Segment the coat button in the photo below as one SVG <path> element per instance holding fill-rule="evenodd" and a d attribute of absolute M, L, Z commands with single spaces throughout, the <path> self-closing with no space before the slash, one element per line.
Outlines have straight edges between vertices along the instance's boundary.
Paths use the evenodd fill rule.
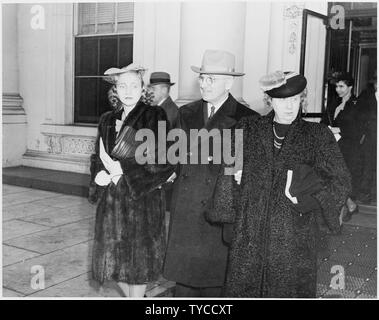
<path fill-rule="evenodd" d="M 208 200 L 204 199 L 202 201 L 201 199 L 201 204 L 204 206 L 207 204 Z"/>
<path fill-rule="evenodd" d="M 183 175 L 182 173 L 182 178 L 184 179 L 188 177 L 188 174 L 184 173 Z"/>
<path fill-rule="evenodd" d="M 209 178 L 208 178 L 205 180 L 206 184 L 210 184 L 211 183 L 211 179 Z"/>

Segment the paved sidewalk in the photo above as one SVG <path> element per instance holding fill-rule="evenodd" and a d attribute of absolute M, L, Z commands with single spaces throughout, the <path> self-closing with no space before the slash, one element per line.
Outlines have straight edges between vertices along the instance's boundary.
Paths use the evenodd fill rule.
<path fill-rule="evenodd" d="M 91 259 L 95 214 L 95 206 L 88 203 L 86 198 L 15 186 L 3 185 L 3 296 L 14 297 L 122 297 L 122 293 L 114 282 L 106 283 L 105 287 L 100 287 L 95 281 L 91 280 Z M 150 284 L 146 293 L 148 297 L 172 295 L 172 289 L 175 283 L 162 279 L 158 282 Z M 36 271 L 31 273 L 32 266 L 42 266 L 45 274 L 45 290 L 32 289 L 31 283 Z"/>
<path fill-rule="evenodd" d="M 91 279 L 90 269 L 95 210 L 95 206 L 89 204 L 85 198 L 81 197 L 3 184 L 3 297 L 121 297 L 122 294 L 115 283 L 111 282 L 101 287 Z M 345 226 L 341 236 L 326 236 L 322 239 L 318 265 L 318 297 L 323 298 L 376 298 L 376 251 L 376 212 L 355 215 L 350 224 Z M 171 296 L 175 283 L 163 279 L 148 286 L 147 297 Z M 332 266 L 343 266 L 345 274 L 344 290 L 329 288 L 335 276 Z M 32 284 L 35 273 L 31 272 L 33 266 L 42 266 L 45 274 L 45 289 L 33 289 Z"/>

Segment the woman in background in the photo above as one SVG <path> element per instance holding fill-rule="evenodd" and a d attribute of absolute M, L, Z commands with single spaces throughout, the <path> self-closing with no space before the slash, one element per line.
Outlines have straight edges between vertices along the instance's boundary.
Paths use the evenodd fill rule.
<path fill-rule="evenodd" d="M 359 189 L 362 170 L 362 163 L 360 158 L 361 148 L 360 148 L 362 136 L 361 115 L 357 103 L 357 99 L 352 92 L 354 80 L 349 73 L 342 72 L 337 74 L 335 81 L 338 98 L 329 104 L 323 117 L 321 122 L 329 126 L 333 133 L 339 138 L 338 143 L 343 156 L 352 178 L 352 191 L 347 197 L 345 210 L 346 212 L 342 219 L 346 222 L 350 220 L 353 214 L 358 212 L 358 207 L 355 200 L 359 193 Z"/>

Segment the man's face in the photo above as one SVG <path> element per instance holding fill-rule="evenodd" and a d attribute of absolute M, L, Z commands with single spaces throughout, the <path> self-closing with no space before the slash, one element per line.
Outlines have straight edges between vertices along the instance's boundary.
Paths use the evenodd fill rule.
<path fill-rule="evenodd" d="M 149 91 L 151 92 L 153 96 L 152 105 L 157 105 L 164 99 L 168 97 L 168 89 L 167 85 L 161 84 L 157 84 L 149 87 Z"/>
<path fill-rule="evenodd" d="M 200 91 L 203 99 L 211 103 L 216 103 L 223 97 L 227 94 L 231 87 L 233 82 L 233 77 L 224 75 L 201 74 L 199 77 L 199 81 Z"/>
<path fill-rule="evenodd" d="M 348 86 L 344 81 L 340 81 L 336 83 L 336 91 L 339 97 L 343 98 L 344 97 L 351 93 L 352 87 L 353 86 Z"/>
<path fill-rule="evenodd" d="M 120 75 L 117 80 L 116 85 L 117 93 L 121 102 L 127 106 L 132 106 L 136 104 L 139 100 L 141 96 L 142 92 L 142 85 L 141 80 L 137 73 L 133 72 L 128 72 Z"/>

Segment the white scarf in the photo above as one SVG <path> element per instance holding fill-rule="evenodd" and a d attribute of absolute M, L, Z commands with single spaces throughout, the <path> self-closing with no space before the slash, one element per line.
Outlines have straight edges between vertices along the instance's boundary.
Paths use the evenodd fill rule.
<path fill-rule="evenodd" d="M 341 103 L 336 109 L 334 114 L 334 118 L 333 119 L 335 120 L 340 112 L 344 110 L 345 104 L 350 98 L 351 96 L 351 94 L 349 94 L 342 98 L 342 102 Z"/>

